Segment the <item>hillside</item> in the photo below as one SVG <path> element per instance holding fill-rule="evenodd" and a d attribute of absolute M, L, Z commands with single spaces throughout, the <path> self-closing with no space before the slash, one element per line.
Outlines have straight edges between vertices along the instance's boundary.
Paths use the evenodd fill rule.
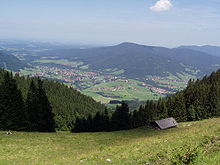
<path fill-rule="evenodd" d="M 102 164 L 113 164 L 117 165 L 126 164 L 135 165 L 152 164 L 156 165 L 167 164 L 188 164 L 192 163 L 196 165 L 218 165 L 220 161 L 219 153 L 220 137 L 219 131 L 220 127 L 220 119 L 216 118 L 197 122 L 181 123 L 177 128 L 165 130 L 162 131 L 149 129 L 145 127 L 127 131 L 108 132 L 96 133 L 83 133 L 77 134 L 65 132 L 53 133 L 32 133 L 12 132 L 12 135 L 6 135 L 5 132 L 0 132 L 0 137 L 1 141 L 0 146 L 0 160 L 1 164 L 21 164 L 25 165 L 46 164 L 46 165 L 53 164 L 72 164 L 76 165 L 81 164 L 89 165 Z"/>
<path fill-rule="evenodd" d="M 168 73 L 175 75 L 178 73 L 187 73 L 191 74 L 197 70 L 199 70 L 201 75 L 209 73 L 212 71 L 217 69 L 216 65 L 220 63 L 220 58 L 211 55 L 203 52 L 188 49 L 180 48 L 170 49 L 162 47 L 159 47 L 140 45 L 132 43 L 123 43 L 115 46 L 113 46 L 96 48 L 82 49 L 57 50 L 56 52 L 51 51 L 45 52 L 41 55 L 47 55 L 52 54 L 55 56 L 62 58 L 66 58 L 73 61 L 81 61 L 88 65 L 89 65 L 90 69 L 99 70 L 104 70 L 110 68 L 114 68 L 123 69 L 124 71 L 123 75 L 134 78 L 144 77 L 148 75 L 157 76 L 168 76 Z"/>
<path fill-rule="evenodd" d="M 4 52 L 0 51 L 0 68 L 4 68 L 9 70 L 16 71 L 16 72 L 28 66 L 25 62 L 20 60 L 16 57 L 10 54 L 8 54 Z"/>
<path fill-rule="evenodd" d="M 56 128 L 59 130 L 67 130 L 72 127 L 75 121 L 76 117 L 87 116 L 90 114 L 94 114 L 98 111 L 103 111 L 105 107 L 101 104 L 95 101 L 90 97 L 84 95 L 74 89 L 62 84 L 61 83 L 47 80 L 43 81 L 46 92 L 46 93 L 51 104 L 53 109 L 53 113 L 56 114 L 54 118 L 56 123 Z M 21 89 L 23 96 L 24 100 L 25 99 L 27 98 L 27 94 L 31 80 L 31 78 L 19 77 L 21 76 L 15 75 L 15 78 L 19 88 Z M 0 70 L 0 83 L 2 82 L 3 76 L 6 71 L 2 70 Z M 35 80 L 36 82 L 36 77 Z"/>
<path fill-rule="evenodd" d="M 113 100 L 129 100 L 127 101 L 137 100 L 142 101 L 151 99 L 155 100 L 166 95 L 172 94 L 185 88 L 189 79 L 197 79 L 209 74 L 215 70 L 219 69 L 220 58 L 207 53 L 186 48 L 183 47 L 171 49 L 163 47 L 149 46 L 141 45 L 133 43 L 124 43 L 113 46 L 90 48 L 79 48 L 60 45 L 31 43 L 6 44 L 5 51 L 13 53 L 19 58 L 30 64 L 29 68 L 21 69 L 19 74 L 32 76 L 33 77 L 39 76 L 47 79 L 60 81 L 79 90 L 83 93 L 92 97 L 96 100 L 106 104 Z"/>

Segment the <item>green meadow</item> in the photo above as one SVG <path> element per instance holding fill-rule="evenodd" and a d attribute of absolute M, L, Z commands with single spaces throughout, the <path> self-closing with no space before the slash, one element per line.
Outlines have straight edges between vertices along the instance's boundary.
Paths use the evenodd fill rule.
<path fill-rule="evenodd" d="M 82 63 L 84 62 L 71 61 L 64 59 L 39 59 L 41 60 L 36 60 L 32 62 L 35 63 L 50 63 L 64 65 L 68 65 L 73 67 L 77 67 L 84 64 Z"/>
<path fill-rule="evenodd" d="M 63 165 L 61 164 L 68 165 L 97 165 L 95 164 L 106 165 L 110 164 L 119 165 L 134 165 L 138 164 L 142 165 L 146 164 L 151 165 L 157 164 L 159 165 L 180 164 L 215 165 L 220 164 L 220 118 L 187 123 L 180 123 L 178 127 L 176 128 L 165 130 L 156 130 L 145 127 L 131 130 L 111 132 L 89 133 L 71 133 L 67 132 L 47 133 L 12 132 L 12 135 L 6 135 L 6 132 L 0 132 L 0 165 L 9 165 L 13 164 L 20 165 Z"/>
<path fill-rule="evenodd" d="M 100 101 L 103 103 L 107 103 L 111 100 L 136 100 L 134 99 L 143 100 L 155 100 L 163 96 L 155 92 L 151 91 L 147 88 L 140 86 L 141 82 L 136 80 L 128 79 L 129 81 L 128 83 L 121 80 L 119 80 L 111 82 L 102 83 L 94 86 L 87 89 L 83 90 L 83 93 L 90 96 L 94 98 L 95 100 Z M 121 89 L 117 89 L 117 87 L 121 87 Z M 113 90 L 116 89 L 118 90 Z"/>

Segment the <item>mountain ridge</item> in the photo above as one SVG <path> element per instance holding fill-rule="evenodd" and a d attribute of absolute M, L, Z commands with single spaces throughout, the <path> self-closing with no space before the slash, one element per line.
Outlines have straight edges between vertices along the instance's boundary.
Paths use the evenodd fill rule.
<path fill-rule="evenodd" d="M 184 73 L 182 72 L 190 73 L 186 69 L 187 67 L 196 70 L 200 70 L 202 75 L 210 73 L 214 70 L 218 69 L 215 65 L 220 64 L 220 58 L 207 53 L 180 47 L 178 48 L 168 48 L 162 47 L 141 45 L 134 43 L 124 42 L 117 45 L 101 47 L 85 49 L 79 49 L 59 50 L 55 52 L 45 52 L 41 55 L 47 55 L 52 53 L 57 56 L 61 58 L 66 58 L 69 60 L 74 61 L 76 60 L 81 61 L 90 66 L 91 69 L 98 70 L 104 70 L 110 68 L 116 68 L 125 70 L 124 75 L 126 76 L 135 78 L 140 77 L 144 77 L 147 75 L 166 76 L 170 73 L 176 75 L 176 73 Z"/>
<path fill-rule="evenodd" d="M 193 45 L 188 45 L 190 46 L 184 45 L 186 46 L 181 46 L 178 48 L 185 48 L 198 51 L 207 53 L 215 56 L 220 57 L 220 46 L 205 45 L 201 46 Z"/>

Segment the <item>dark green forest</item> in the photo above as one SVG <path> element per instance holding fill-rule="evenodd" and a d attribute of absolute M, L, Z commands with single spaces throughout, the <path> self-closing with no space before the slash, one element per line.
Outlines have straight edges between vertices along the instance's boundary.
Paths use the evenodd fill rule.
<path fill-rule="evenodd" d="M 46 95 L 51 106 L 53 114 L 54 114 L 55 126 L 56 130 L 68 130 L 72 128 L 74 124 L 77 117 L 79 118 L 86 117 L 90 115 L 95 115 L 97 111 L 98 112 L 102 112 L 106 108 L 102 104 L 95 101 L 90 97 L 86 96 L 82 94 L 76 90 L 61 83 L 53 81 L 46 80 L 42 80 L 43 87 L 45 90 Z M 11 78 L 15 85 L 17 85 L 18 91 L 20 91 L 21 95 L 20 101 L 21 100 L 25 103 L 26 103 L 28 95 L 28 93 L 32 80 L 36 85 L 39 79 L 40 78 L 32 78 L 20 76 L 17 74 L 13 75 L 9 74 L 12 76 Z M 5 75 L 9 73 L 8 72 L 2 69 L 0 69 L 0 81 L 1 87 L 0 85 L 1 90 L 6 88 L 2 86 L 3 84 Z M 5 107 L 4 103 L 0 100 L 0 106 Z M 2 91 L 0 95 L 3 95 Z M 16 91 L 13 88 L 14 92 Z"/>
<path fill-rule="evenodd" d="M 157 120 L 170 117 L 174 117 L 178 122 L 191 121 L 206 119 L 214 117 L 220 116 L 220 70 L 216 71 L 218 72 L 213 72 L 210 76 L 206 76 L 200 80 L 189 80 L 187 88 L 184 90 L 176 93 L 176 94 L 162 98 L 157 101 L 153 101 L 151 100 L 147 101 L 145 105 L 139 107 L 139 110 L 134 110 L 133 112 L 129 112 L 129 106 L 124 102 L 122 102 L 122 105 L 117 107 L 115 112 L 109 117 L 104 114 L 97 113 L 94 118 L 87 118 L 77 119 L 75 126 L 72 130 L 74 132 L 88 132 L 107 131 L 111 131 L 129 129 L 147 125 L 151 122 Z M 98 129 L 95 125 L 99 125 Z"/>

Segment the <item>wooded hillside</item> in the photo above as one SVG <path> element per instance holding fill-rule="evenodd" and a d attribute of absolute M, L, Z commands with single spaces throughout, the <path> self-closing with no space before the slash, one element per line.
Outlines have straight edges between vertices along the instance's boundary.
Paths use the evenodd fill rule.
<path fill-rule="evenodd" d="M 77 117 L 85 117 L 89 115 L 90 114 L 94 114 L 99 111 L 100 112 L 104 111 L 105 107 L 101 104 L 95 101 L 90 97 L 84 95 L 80 93 L 80 92 L 61 83 L 47 80 L 43 80 L 43 85 L 45 89 L 48 98 L 53 110 L 55 117 L 54 117 L 56 125 L 56 129 L 61 130 L 68 130 L 73 127 L 73 125 Z M 36 82 L 37 82 L 37 78 L 27 78 L 20 76 L 17 73 L 14 77 L 18 86 L 22 93 L 23 99 L 26 100 L 29 87 L 32 79 Z M 3 80 L 4 75 L 6 71 L 2 69 L 0 71 L 0 85 Z"/>

